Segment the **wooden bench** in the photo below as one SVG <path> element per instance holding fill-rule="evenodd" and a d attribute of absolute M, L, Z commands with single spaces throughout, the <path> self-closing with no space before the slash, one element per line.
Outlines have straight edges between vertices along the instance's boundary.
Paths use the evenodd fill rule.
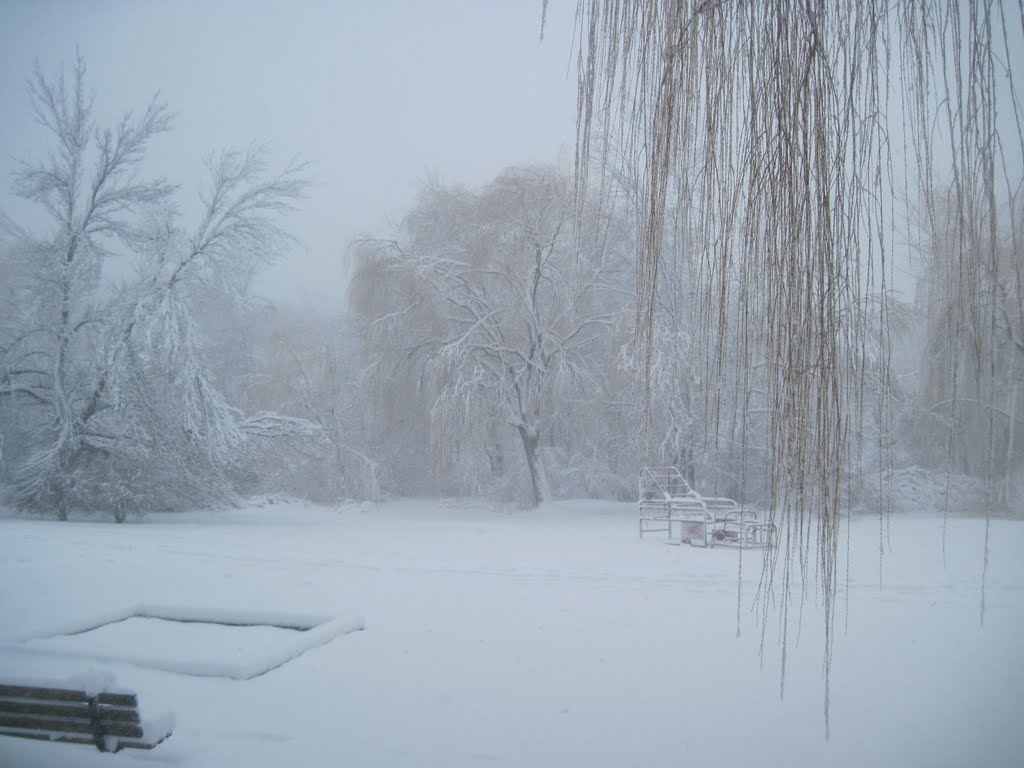
<path fill-rule="evenodd" d="M 102 752 L 116 752 L 124 748 L 152 749 L 171 735 L 174 723 L 168 717 L 162 724 L 141 722 L 136 693 L 120 690 L 88 691 L 84 689 L 49 687 L 34 684 L 0 683 L 0 736 L 7 736 L 94 745 Z"/>

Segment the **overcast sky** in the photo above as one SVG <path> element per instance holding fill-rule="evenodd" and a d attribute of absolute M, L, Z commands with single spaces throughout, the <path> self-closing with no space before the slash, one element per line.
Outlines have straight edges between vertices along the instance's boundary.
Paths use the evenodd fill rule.
<path fill-rule="evenodd" d="M 211 150 L 268 142 L 280 164 L 295 154 L 313 163 L 311 196 L 288 224 L 303 246 L 262 278 L 257 290 L 275 300 L 309 302 L 330 311 L 340 309 L 345 285 L 344 251 L 350 239 L 366 232 L 381 233 L 411 205 L 417 188 L 432 174 L 449 183 L 482 184 L 509 164 L 565 161 L 575 138 L 575 53 L 572 46 L 575 0 L 550 0 L 544 43 L 539 42 L 542 0 L 353 0 L 333 2 L 264 2 L 257 0 L 67 0 L 63 2 L 0 0 L 0 146 L 1 208 L 23 221 L 32 211 L 8 193 L 15 158 L 39 158 L 45 150 L 44 135 L 31 119 L 25 83 L 36 57 L 47 74 L 73 62 L 76 44 L 87 62 L 99 122 L 113 122 L 127 109 L 142 108 L 157 89 L 177 116 L 175 129 L 154 142 L 147 169 L 182 185 L 182 202 L 193 200 L 203 172 L 202 157 Z"/>

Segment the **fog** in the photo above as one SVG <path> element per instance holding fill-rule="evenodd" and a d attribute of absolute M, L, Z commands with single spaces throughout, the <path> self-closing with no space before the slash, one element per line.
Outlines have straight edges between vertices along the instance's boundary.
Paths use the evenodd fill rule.
<path fill-rule="evenodd" d="M 166 176 L 190 194 L 200 182 L 203 156 L 217 149 L 265 142 L 281 159 L 297 155 L 310 162 L 311 192 L 288 226 L 300 242 L 265 272 L 256 289 L 274 301 L 314 305 L 326 312 L 340 312 L 345 294 L 344 254 L 349 241 L 404 215 L 420 185 L 430 177 L 472 185 L 484 183 L 510 163 L 570 162 L 575 135 L 575 54 L 572 47 L 575 6 L 571 3 L 552 4 L 547 13 L 547 43 L 540 44 L 540 2 L 300 2 L 77 2 L 5 3 L 0 13 L 0 104 L 2 108 L 0 175 L 7 180 L 17 160 L 44 156 L 47 141 L 31 118 L 25 84 L 36 58 L 47 72 L 74 59 L 76 46 L 86 60 L 100 123 L 111 123 L 126 109 L 141 108 L 157 90 L 177 116 L 174 129 L 154 142 L 143 167 L 149 173 Z M 10 192 L 6 181 L 0 188 L 0 208 L 20 220 L 37 214 Z"/>

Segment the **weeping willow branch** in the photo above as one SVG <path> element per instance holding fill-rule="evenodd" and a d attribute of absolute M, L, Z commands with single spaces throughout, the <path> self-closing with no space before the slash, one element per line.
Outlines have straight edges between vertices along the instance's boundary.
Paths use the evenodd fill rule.
<path fill-rule="evenodd" d="M 887 302 L 867 302 L 868 292 L 890 293 L 894 211 L 902 176 L 903 192 L 933 211 L 932 183 L 949 177 L 959 226 L 959 294 L 973 309 L 984 308 L 979 264 L 997 275 L 1000 265 L 994 251 L 997 189 L 1016 185 L 996 171 L 1015 165 L 1004 161 L 996 104 L 1014 116 L 1015 146 L 1021 142 L 1021 112 L 1012 81 L 997 82 L 1021 33 L 1023 9 L 993 1 L 887 3 L 880 0 L 769 0 L 747 3 L 707 0 L 580 0 L 577 11 L 580 38 L 577 167 L 581 195 L 596 178 L 604 190 L 611 144 L 635 165 L 640 191 L 636 329 L 649 365 L 668 210 L 677 202 L 697 282 L 694 335 L 709 361 L 712 424 L 716 424 L 729 369 L 765 374 L 742 375 L 742 388 L 764 388 L 769 406 L 770 488 L 782 545 L 763 571 L 762 590 L 770 593 L 778 575 L 786 607 L 790 588 L 815 571 L 824 601 L 826 725 L 842 491 L 866 406 L 869 330 L 877 327 L 884 346 L 888 337 Z M 998 323 L 994 312 L 976 314 L 975 331 L 994 336 Z M 895 169 L 893 143 L 902 136 L 911 162 Z M 881 364 L 881 392 L 888 378 L 886 353 Z M 892 424 L 880 399 L 880 423 Z"/>

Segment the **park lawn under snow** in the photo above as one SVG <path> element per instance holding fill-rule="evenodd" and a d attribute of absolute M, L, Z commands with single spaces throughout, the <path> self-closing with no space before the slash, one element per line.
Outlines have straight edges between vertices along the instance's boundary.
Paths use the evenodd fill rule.
<path fill-rule="evenodd" d="M 855 519 L 851 527 L 849 588 L 843 562 L 832 675 L 831 739 L 824 739 L 821 614 L 813 589 L 792 604 L 785 695 L 780 701 L 778 622 L 769 623 L 764 642 L 752 606 L 761 555 L 744 552 L 737 638 L 737 551 L 666 546 L 658 535 L 638 539 L 634 504 L 561 501 L 527 513 L 478 503 L 398 502 L 337 508 L 281 504 L 218 513 L 155 515 L 125 525 L 0 518 L 0 662 L 0 678 L 64 678 L 92 671 L 113 673 L 118 686 L 138 691 L 144 716 L 175 713 L 175 734 L 153 751 L 104 755 L 92 748 L 0 737 L 0 766 L 101 766 L 162 763 L 192 766 L 671 766 L 1015 766 L 1024 763 L 1019 733 L 1024 697 L 1024 524 L 993 521 L 984 627 L 979 623 L 985 521 L 950 521 L 943 566 L 941 516 L 892 519 L 885 534 L 880 586 L 878 519 Z M 208 671 L 255 663 L 287 646 L 294 631 L 134 619 L 72 637 L 37 639 L 59 627 L 83 627 L 143 604 L 209 616 L 308 614 L 365 622 L 365 630 L 339 636 L 252 680 L 194 676 L 110 660 L 158 658 Z M 65 650 L 103 655 L 102 664 L 58 654 Z M 10 644 L 49 649 L 49 654 L 10 651 Z"/>

